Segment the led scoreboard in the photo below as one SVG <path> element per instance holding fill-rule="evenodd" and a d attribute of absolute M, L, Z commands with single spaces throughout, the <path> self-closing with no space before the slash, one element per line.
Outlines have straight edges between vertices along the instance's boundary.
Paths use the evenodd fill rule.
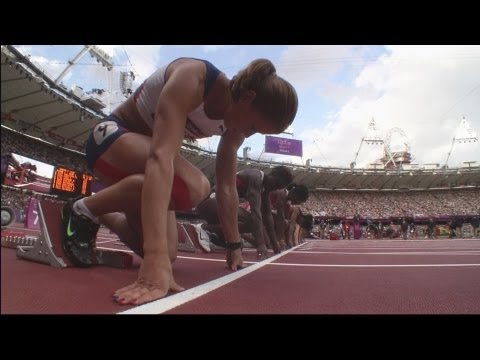
<path fill-rule="evenodd" d="M 52 179 L 50 191 L 51 194 L 60 195 L 70 197 L 87 196 L 91 195 L 91 184 L 93 180 L 93 176 L 87 173 L 85 173 L 58 166 L 60 167 L 55 167 Z"/>

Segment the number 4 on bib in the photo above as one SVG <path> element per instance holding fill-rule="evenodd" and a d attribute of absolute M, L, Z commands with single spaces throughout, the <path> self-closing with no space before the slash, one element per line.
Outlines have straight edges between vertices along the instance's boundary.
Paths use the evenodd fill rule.
<path fill-rule="evenodd" d="M 102 142 L 107 138 L 118 130 L 118 126 L 116 122 L 112 121 L 104 121 L 106 122 L 99 123 L 95 128 L 93 133 L 94 139 L 97 145 L 101 145 Z"/>

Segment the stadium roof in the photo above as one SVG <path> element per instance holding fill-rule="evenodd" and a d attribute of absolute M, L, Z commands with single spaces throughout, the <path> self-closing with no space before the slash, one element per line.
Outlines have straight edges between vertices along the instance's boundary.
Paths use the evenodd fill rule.
<path fill-rule="evenodd" d="M 93 98 L 81 98 L 57 85 L 39 69 L 13 47 L 9 46 L 2 46 L 1 55 L 1 120 L 4 125 L 26 134 L 43 139 L 57 145 L 83 152 L 85 143 L 93 126 L 103 117 L 102 113 L 93 109 L 86 103 L 92 103 Z"/>
<path fill-rule="evenodd" d="M 237 169 L 256 168 L 268 173 L 273 166 L 283 165 L 291 168 L 294 175 L 294 182 L 305 185 L 311 190 L 337 190 L 341 189 L 370 190 L 399 190 L 445 188 L 472 186 L 480 187 L 480 166 L 471 166 L 459 168 L 426 168 L 420 166 L 416 169 L 357 169 L 314 167 L 310 167 L 279 163 L 265 162 L 239 158 Z M 196 148 L 183 146 L 182 155 L 204 172 L 212 184 L 215 184 L 215 165 L 216 153 Z"/>

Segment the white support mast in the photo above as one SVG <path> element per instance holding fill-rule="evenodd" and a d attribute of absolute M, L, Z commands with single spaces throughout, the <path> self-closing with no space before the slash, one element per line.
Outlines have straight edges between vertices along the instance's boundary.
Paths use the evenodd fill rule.
<path fill-rule="evenodd" d="M 96 58 L 102 65 L 106 67 L 108 71 L 112 70 L 113 66 L 113 62 L 111 57 L 104 51 L 95 45 L 85 45 L 83 49 L 77 54 L 73 60 L 69 61 L 67 66 L 55 80 L 55 84 L 59 84 L 61 81 L 70 70 L 75 65 L 89 52 L 91 56 Z"/>
<path fill-rule="evenodd" d="M 379 133 L 380 133 L 376 125 L 374 118 L 372 118 L 372 119 L 369 123 L 365 136 L 363 137 L 361 141 L 358 149 L 355 155 L 355 159 L 354 160 L 350 165 L 350 166 L 352 170 L 355 168 L 357 159 L 361 149 L 364 142 L 368 145 L 382 145 L 384 142 Z"/>
<path fill-rule="evenodd" d="M 475 142 L 479 141 L 476 133 L 470 126 L 464 115 L 458 127 L 455 135 L 453 138 L 451 146 L 449 151 L 447 157 L 444 167 L 446 170 L 448 163 L 449 159 L 453 149 L 456 142 L 460 143 Z"/>

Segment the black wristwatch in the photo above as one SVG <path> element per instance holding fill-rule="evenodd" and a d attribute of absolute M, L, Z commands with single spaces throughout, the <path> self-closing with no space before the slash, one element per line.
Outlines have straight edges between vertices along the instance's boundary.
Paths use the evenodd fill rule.
<path fill-rule="evenodd" d="M 232 242 L 226 242 L 226 246 L 225 244 L 226 249 L 231 250 L 236 250 L 242 247 L 242 242 L 240 241 L 241 242 L 236 242 L 230 243 Z"/>

